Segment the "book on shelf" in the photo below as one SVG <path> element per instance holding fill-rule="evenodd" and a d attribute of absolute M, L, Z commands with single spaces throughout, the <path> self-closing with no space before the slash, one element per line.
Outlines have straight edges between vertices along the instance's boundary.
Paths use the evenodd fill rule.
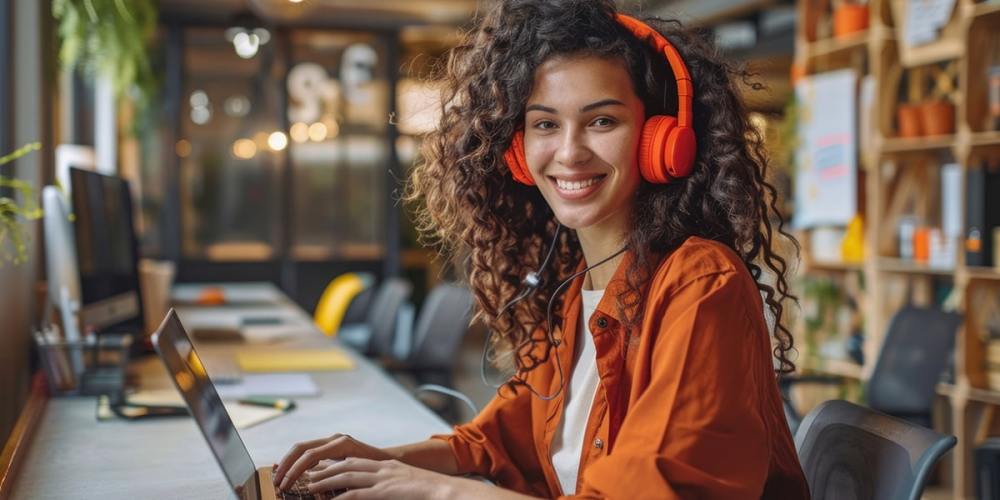
<path fill-rule="evenodd" d="M 1000 171 L 991 170 L 985 164 L 980 168 L 969 169 L 966 177 L 967 191 L 965 241 L 966 264 L 970 266 L 989 266 L 993 265 L 992 233 L 994 228 L 1000 226 Z"/>

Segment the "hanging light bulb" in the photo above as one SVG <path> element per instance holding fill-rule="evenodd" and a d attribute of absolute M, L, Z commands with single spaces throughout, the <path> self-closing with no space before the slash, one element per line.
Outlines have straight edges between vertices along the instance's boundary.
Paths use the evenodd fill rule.
<path fill-rule="evenodd" d="M 230 28 L 227 29 L 225 35 L 227 40 L 232 43 L 238 56 L 244 59 L 249 59 L 255 56 L 258 52 L 260 47 L 267 44 L 270 39 L 270 32 L 261 26 L 260 20 L 250 13 L 241 13 L 235 17 Z"/>

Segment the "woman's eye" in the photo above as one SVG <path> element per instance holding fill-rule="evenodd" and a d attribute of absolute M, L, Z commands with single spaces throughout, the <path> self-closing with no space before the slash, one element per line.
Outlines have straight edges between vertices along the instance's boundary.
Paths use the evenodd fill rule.
<path fill-rule="evenodd" d="M 555 123 L 551 121 L 540 121 L 535 124 L 535 128 L 543 130 L 549 130 L 556 127 Z"/>
<path fill-rule="evenodd" d="M 603 117 L 593 120 L 592 124 L 598 127 L 608 127 L 614 124 L 616 122 L 612 119 L 607 117 Z"/>

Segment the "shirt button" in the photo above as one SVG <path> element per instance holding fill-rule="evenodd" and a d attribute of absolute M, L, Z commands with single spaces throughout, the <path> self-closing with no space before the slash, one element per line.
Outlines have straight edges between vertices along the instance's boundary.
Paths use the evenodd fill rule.
<path fill-rule="evenodd" d="M 606 318 L 602 316 L 598 317 L 596 323 L 598 327 L 602 329 L 607 327 L 608 322 Z"/>
<path fill-rule="evenodd" d="M 597 449 L 603 449 L 603 445 L 604 445 L 603 441 L 599 438 L 596 438 L 594 442 L 594 447 Z"/>

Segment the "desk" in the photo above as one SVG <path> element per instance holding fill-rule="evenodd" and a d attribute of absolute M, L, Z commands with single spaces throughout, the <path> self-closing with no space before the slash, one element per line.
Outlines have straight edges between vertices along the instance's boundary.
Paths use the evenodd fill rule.
<path fill-rule="evenodd" d="M 172 498 L 219 499 L 228 497 L 228 485 L 192 418 L 181 418 L 133 422 L 121 421 L 97 422 L 95 398 L 52 398 L 51 399 L 31 443 L 22 471 L 13 486 L 13 499 L 114 498 Z M 257 466 L 268 465 L 280 459 L 295 442 L 340 432 L 379 447 L 423 440 L 432 434 L 449 432 L 451 428 L 366 358 L 350 353 L 358 366 L 352 371 L 311 373 L 323 394 L 318 398 L 296 398 L 296 410 L 239 432 Z M 246 309 L 258 314 L 268 310 L 302 322 L 301 334 L 280 343 L 245 347 L 268 349 L 314 347 L 328 347 L 333 343 L 313 326 L 309 317 L 276 289 L 272 288 L 276 298 L 273 305 Z M 173 387 L 158 357 L 152 356 L 134 362 L 132 368 L 140 375 L 144 388 Z M 210 373 L 230 367 L 234 344 L 199 344 L 195 344 Z M 228 314 L 239 314 L 244 308 L 224 306 Z M 192 315 L 192 308 L 178 308 L 181 318 Z M 186 293 L 186 287 L 177 287 L 180 294 Z"/>

